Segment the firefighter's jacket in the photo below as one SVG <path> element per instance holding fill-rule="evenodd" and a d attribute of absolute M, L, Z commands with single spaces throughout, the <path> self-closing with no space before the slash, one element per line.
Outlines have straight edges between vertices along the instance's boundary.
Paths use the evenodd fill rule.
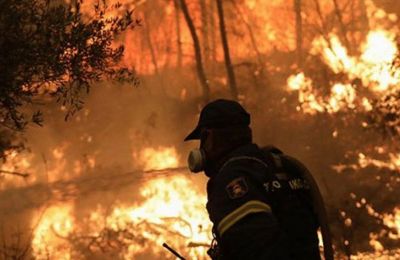
<path fill-rule="evenodd" d="M 288 216 L 278 216 L 273 211 L 276 207 L 275 203 L 283 201 L 267 195 L 285 185 L 282 181 L 278 182 L 265 177 L 272 171 L 264 152 L 255 144 L 247 144 L 236 149 L 223 159 L 216 172 L 209 180 L 207 184 L 208 201 L 207 208 L 210 218 L 214 225 L 213 230 L 219 245 L 222 259 L 305 259 L 309 260 L 320 259 L 315 219 L 308 209 L 301 208 Z M 289 201 L 285 207 L 295 207 L 299 203 Z M 293 188 L 301 188 L 301 183 L 295 181 L 291 184 L 298 184 Z"/>

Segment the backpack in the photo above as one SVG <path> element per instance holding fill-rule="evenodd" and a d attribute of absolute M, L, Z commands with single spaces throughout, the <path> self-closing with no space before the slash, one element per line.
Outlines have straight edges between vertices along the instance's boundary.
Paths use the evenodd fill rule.
<path fill-rule="evenodd" d="M 296 159 L 285 154 L 277 148 L 273 146 L 261 147 L 263 158 L 243 156 L 234 157 L 227 161 L 222 167 L 223 168 L 232 161 L 241 160 L 251 160 L 264 165 L 266 170 L 263 174 L 250 174 L 248 176 L 266 197 L 272 211 L 289 242 L 290 246 L 289 249 L 293 259 L 302 259 L 306 260 L 321 259 L 319 251 L 319 246 L 317 230 L 320 226 L 321 233 L 323 240 L 325 260 L 333 260 L 333 250 L 331 237 L 327 219 L 327 215 L 322 197 L 317 184 L 313 177 L 306 167 Z M 213 251 L 213 246 L 209 251 Z"/>
<path fill-rule="evenodd" d="M 314 205 L 313 197 L 310 189 L 310 185 L 302 173 L 302 168 L 291 158 L 275 147 L 270 146 L 262 148 L 267 169 L 261 179 L 259 175 L 255 176 L 250 176 L 250 178 L 257 178 L 254 181 L 259 188 L 262 189 L 271 207 L 272 211 L 285 235 L 286 235 L 290 245 L 290 250 L 294 259 L 320 259 L 319 252 L 319 247 L 317 231 L 319 226 L 318 215 Z"/>

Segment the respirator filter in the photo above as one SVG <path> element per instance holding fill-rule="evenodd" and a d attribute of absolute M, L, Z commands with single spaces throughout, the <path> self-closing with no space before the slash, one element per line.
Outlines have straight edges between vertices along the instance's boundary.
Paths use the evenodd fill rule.
<path fill-rule="evenodd" d="M 204 151 L 200 149 L 195 149 L 191 150 L 188 156 L 188 166 L 191 172 L 196 173 L 197 173 L 204 170 L 204 166 L 205 160 Z"/>

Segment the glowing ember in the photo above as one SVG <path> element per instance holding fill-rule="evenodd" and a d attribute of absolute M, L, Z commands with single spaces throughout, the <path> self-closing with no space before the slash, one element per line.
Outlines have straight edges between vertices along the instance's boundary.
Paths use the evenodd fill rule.
<path fill-rule="evenodd" d="M 355 255 L 352 255 L 351 259 L 356 260 L 382 260 L 399 259 L 400 257 L 400 250 L 383 250 L 383 251 L 372 253 L 359 253 Z"/>
<path fill-rule="evenodd" d="M 356 94 L 354 89 L 351 85 L 347 84 L 346 85 L 337 83 L 333 86 L 331 90 L 331 96 L 328 103 L 329 105 L 328 107 L 329 111 L 334 112 L 338 112 L 338 111 L 347 107 L 349 108 L 353 108 L 355 107 L 354 102 Z"/>
<path fill-rule="evenodd" d="M 297 90 L 299 94 L 298 99 L 301 105 L 301 108 L 304 113 L 313 114 L 317 112 L 322 112 L 335 113 L 339 111 L 347 108 L 352 109 L 355 107 L 356 92 L 352 85 L 348 84 L 344 84 L 338 83 L 334 85 L 331 89 L 331 93 L 329 97 L 325 99 L 320 96 L 313 88 L 312 85 L 313 83 L 311 79 L 305 77 L 303 73 L 299 73 L 299 74 L 289 77 L 287 83 L 290 90 Z"/>
<path fill-rule="evenodd" d="M 373 250 L 380 252 L 384 250 L 384 249 L 381 243 L 377 240 L 378 236 L 377 234 L 371 233 L 370 234 L 370 240 L 369 244 L 375 249 Z"/>
<path fill-rule="evenodd" d="M 385 161 L 374 159 L 363 154 L 364 153 L 359 153 L 358 158 L 358 162 L 361 168 L 364 168 L 371 165 L 380 168 L 387 168 L 391 170 L 396 170 L 400 169 L 400 154 L 388 153 L 389 159 Z"/>
<path fill-rule="evenodd" d="M 299 90 L 299 101 L 301 105 L 301 109 L 302 109 L 304 113 L 314 114 L 317 112 L 323 112 L 324 110 L 323 102 L 321 98 L 317 98 L 316 94 L 314 92 L 312 85 L 312 80 L 304 76 L 304 73 L 299 73 L 299 74 L 292 76 L 288 78 L 288 83 L 289 89 L 294 90 Z"/>
<path fill-rule="evenodd" d="M 388 236 L 392 239 L 400 239 L 400 208 L 395 208 L 393 212 L 393 214 L 384 214 L 383 219 L 385 225 L 392 229 L 393 229 L 394 232 L 390 232 Z"/>
<path fill-rule="evenodd" d="M 302 89 L 304 85 L 308 85 L 312 83 L 311 82 L 306 82 L 306 80 L 310 81 L 308 80 L 310 79 L 306 79 L 304 73 L 298 73 L 298 74 L 290 76 L 287 81 L 287 84 L 290 90 L 298 90 Z"/>

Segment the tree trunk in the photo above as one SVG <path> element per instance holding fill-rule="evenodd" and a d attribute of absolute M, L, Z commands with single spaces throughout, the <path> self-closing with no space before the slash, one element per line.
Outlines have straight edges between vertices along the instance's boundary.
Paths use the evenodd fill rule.
<path fill-rule="evenodd" d="M 187 24 L 191 35 L 192 36 L 195 53 L 196 64 L 196 68 L 200 83 L 202 87 L 203 93 L 203 98 L 205 102 L 209 101 L 210 90 L 209 86 L 208 81 L 205 74 L 203 65 L 202 60 L 201 50 L 199 40 L 192 20 L 189 13 L 187 5 L 185 1 L 186 0 L 179 0 L 180 2 L 180 6 L 184 15 Z"/>
<path fill-rule="evenodd" d="M 370 24 L 368 16 L 367 7 L 365 1 L 361 0 L 360 2 L 359 0 L 359 9 L 361 13 L 361 18 L 359 18 L 361 22 L 362 26 L 361 27 L 361 31 L 365 33 L 366 35 L 370 30 Z"/>
<path fill-rule="evenodd" d="M 151 57 L 152 62 L 154 67 L 154 71 L 157 76 L 159 76 L 159 70 L 158 65 L 154 48 L 151 38 L 149 25 L 148 21 L 146 21 L 145 26 L 145 35 L 146 41 L 148 45 L 150 51 Z"/>
<path fill-rule="evenodd" d="M 176 32 L 177 51 L 177 67 L 181 68 L 182 66 L 182 49 L 181 34 L 180 21 L 179 4 L 178 0 L 174 0 L 175 14 Z"/>
<path fill-rule="evenodd" d="M 321 26 L 320 32 L 323 37 L 327 43 L 329 48 L 332 50 L 333 50 L 332 45 L 331 47 L 331 42 L 328 33 L 328 28 L 327 28 L 325 20 L 323 15 L 321 9 L 319 2 L 319 0 L 314 0 L 315 5 L 316 9 L 316 11 L 320 20 Z"/>
<path fill-rule="evenodd" d="M 251 24 L 245 18 L 243 14 L 235 0 L 231 0 L 232 3 L 241 21 L 246 27 L 248 31 L 250 37 L 250 41 L 255 53 L 257 57 L 257 65 L 254 71 L 254 66 L 249 66 L 250 69 L 251 67 L 251 73 L 253 76 L 255 80 L 255 85 L 258 90 L 262 90 L 262 89 L 259 82 L 259 78 L 261 78 L 265 80 L 266 81 L 266 85 L 269 86 L 270 84 L 269 76 L 265 72 L 265 61 L 260 51 L 259 51 L 255 35 L 252 28 Z"/>
<path fill-rule="evenodd" d="M 206 0 L 200 0 L 201 16 L 201 29 L 202 35 L 204 62 L 206 68 L 209 63 L 210 51 L 208 35 L 208 18 L 207 5 Z"/>
<path fill-rule="evenodd" d="M 210 20 L 210 34 L 211 40 L 210 38 L 211 48 L 211 58 L 212 62 L 211 63 L 211 67 L 212 71 L 215 71 L 217 60 L 217 52 L 216 47 L 217 45 L 216 40 L 216 36 L 215 27 L 216 29 L 215 20 L 215 15 L 214 17 L 215 11 L 215 2 L 212 0 L 211 0 L 210 5 L 210 10 L 209 14 Z"/>
<path fill-rule="evenodd" d="M 348 51 L 349 49 L 349 42 L 347 36 L 347 30 L 345 26 L 343 21 L 343 17 L 337 1 L 338 0 L 333 0 L 334 5 L 335 15 L 337 16 L 340 28 L 344 42 L 344 43 L 346 47 Z"/>
<path fill-rule="evenodd" d="M 219 20 L 221 39 L 222 45 L 223 47 L 225 64 L 227 72 L 229 86 L 231 91 L 232 98 L 235 100 L 238 100 L 238 93 L 235 76 L 230 57 L 228 40 L 227 38 L 225 25 L 222 0 L 216 0 L 217 2 L 217 7 Z"/>
<path fill-rule="evenodd" d="M 296 28 L 296 45 L 297 65 L 300 70 L 301 69 L 303 68 L 303 55 L 302 46 L 303 42 L 302 27 L 301 7 L 301 0 L 294 0 L 294 9 L 296 20 L 295 26 Z"/>

